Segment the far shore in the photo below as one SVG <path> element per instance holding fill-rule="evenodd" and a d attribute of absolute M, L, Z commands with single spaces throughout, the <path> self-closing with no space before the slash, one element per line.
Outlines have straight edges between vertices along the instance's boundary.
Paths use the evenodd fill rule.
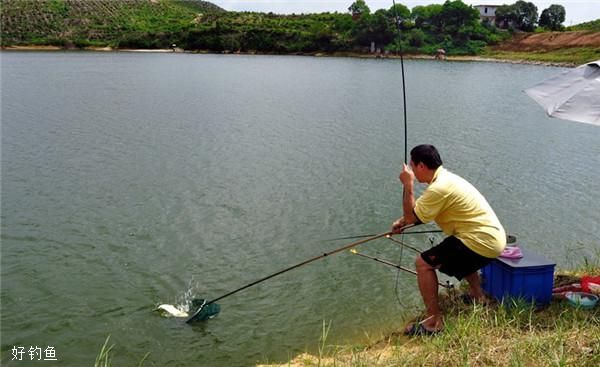
<path fill-rule="evenodd" d="M 384 59 L 389 58 L 391 59 L 400 58 L 400 55 L 388 54 L 377 54 L 350 52 L 323 52 L 301 53 L 284 54 L 276 53 L 267 53 L 251 51 L 249 52 L 233 52 L 229 51 L 217 52 L 205 50 L 185 50 L 180 48 L 166 49 L 123 49 L 108 47 L 69 48 L 47 45 L 21 45 L 19 46 L 2 46 L 1 51 L 74 51 L 109 52 L 162 53 L 183 53 L 206 54 L 258 55 L 281 55 L 302 56 L 325 57 L 346 57 Z M 438 61 L 465 61 L 488 62 L 519 64 L 526 64 L 546 66 L 567 67 L 573 67 L 578 65 L 571 63 L 550 62 L 527 60 L 518 60 L 486 57 L 474 55 L 466 55 L 462 56 L 445 56 L 445 60 Z M 435 56 L 424 54 L 406 54 L 402 57 L 409 59 L 436 60 Z"/>

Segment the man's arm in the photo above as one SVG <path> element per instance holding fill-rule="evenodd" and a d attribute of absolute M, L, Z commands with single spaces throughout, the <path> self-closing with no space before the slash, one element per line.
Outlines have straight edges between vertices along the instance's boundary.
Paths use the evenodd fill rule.
<path fill-rule="evenodd" d="M 403 211 L 405 224 L 415 224 L 418 220 L 414 212 L 415 203 L 414 194 L 413 179 L 409 180 L 411 181 L 403 182 L 404 186 L 403 195 Z M 406 166 L 403 167 L 406 169 Z"/>
<path fill-rule="evenodd" d="M 400 233 L 403 226 L 410 224 L 421 224 L 421 222 L 415 214 L 414 211 L 415 204 L 414 193 L 414 173 L 410 170 L 406 164 L 403 164 L 403 169 L 399 177 L 404 187 L 403 194 L 403 216 L 393 223 L 392 230 L 393 233 Z"/>

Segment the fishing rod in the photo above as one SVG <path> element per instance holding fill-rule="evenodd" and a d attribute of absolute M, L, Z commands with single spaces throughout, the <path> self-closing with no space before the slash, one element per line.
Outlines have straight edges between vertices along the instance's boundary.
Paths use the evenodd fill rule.
<path fill-rule="evenodd" d="M 381 263 L 412 274 L 417 275 L 417 272 L 413 270 L 391 262 L 387 260 L 360 253 L 354 249 L 351 249 L 350 252 L 356 255 L 373 260 L 377 262 Z M 444 284 L 438 281 L 438 285 L 450 289 L 454 287 L 448 282 L 448 284 Z"/>
<path fill-rule="evenodd" d="M 395 1 L 396 0 L 392 0 L 395 18 L 396 27 L 397 35 L 397 42 L 398 48 L 400 52 L 401 70 L 402 84 L 403 106 L 404 130 L 404 164 L 408 166 L 408 141 L 407 118 L 406 90 L 403 54 L 401 40 L 401 20 L 399 16 L 398 11 Z M 399 270 L 397 273 L 395 291 L 398 302 L 401 303 L 400 299 L 397 292 L 399 279 Z M 406 191 L 403 187 L 403 195 L 402 193 L 403 202 L 406 195 Z M 400 254 L 400 258 L 399 262 L 401 263 L 403 255 L 403 252 L 401 248 Z M 400 237 L 403 238 L 403 235 Z"/>
<path fill-rule="evenodd" d="M 422 252 L 421 250 L 411 246 L 402 241 L 394 239 L 391 236 L 385 237 L 393 242 L 394 242 L 412 250 L 420 254 Z"/>
<path fill-rule="evenodd" d="M 407 127 L 407 119 L 406 98 L 405 77 L 403 57 L 403 53 L 401 45 L 401 30 L 400 26 L 401 24 L 401 20 L 399 16 L 395 0 L 392 0 L 397 33 L 398 39 L 398 44 L 400 53 L 401 69 L 402 82 L 403 102 L 404 131 L 404 146 L 405 150 L 404 159 L 404 163 L 408 164 L 408 143 L 407 134 L 408 136 Z"/>
<path fill-rule="evenodd" d="M 333 241 L 350 239 L 354 239 L 370 237 L 376 235 L 374 234 L 366 234 L 364 235 L 359 235 L 342 237 L 324 240 L 325 241 Z M 418 231 L 404 232 L 401 234 L 419 234 L 436 233 L 440 233 L 443 231 L 439 230 L 421 230 L 423 231 Z"/>
<path fill-rule="evenodd" d="M 274 277 L 315 261 L 334 254 L 351 248 L 392 234 L 392 232 L 387 232 L 378 234 L 368 238 L 351 243 L 337 249 L 322 254 L 309 259 L 257 280 L 209 301 L 204 300 L 196 312 L 186 320 L 186 323 L 190 323 L 195 320 L 205 320 L 213 316 L 220 311 L 217 307 L 207 307 L 222 299 L 248 288 Z M 404 229 L 410 228 L 415 225 L 411 224 L 404 227 Z"/>

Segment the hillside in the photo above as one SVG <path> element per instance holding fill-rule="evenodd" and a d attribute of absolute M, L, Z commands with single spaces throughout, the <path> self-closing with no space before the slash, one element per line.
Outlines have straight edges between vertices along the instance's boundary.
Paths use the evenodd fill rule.
<path fill-rule="evenodd" d="M 576 65 L 600 59 L 600 32 L 596 31 L 570 31 L 564 32 L 524 33 L 517 33 L 511 38 L 495 46 L 489 48 L 485 56 L 497 58 L 515 60 L 536 61 Z"/>
<path fill-rule="evenodd" d="M 567 30 L 572 31 L 582 31 L 586 30 L 591 31 L 599 31 L 600 33 L 600 19 L 596 19 L 596 20 L 578 24 L 573 26 L 567 27 Z"/>
<path fill-rule="evenodd" d="M 568 48 L 591 47 L 595 47 L 600 49 L 600 32 L 586 31 L 572 31 L 570 32 L 555 32 L 533 33 L 521 33 L 517 34 L 511 39 L 504 42 L 494 49 L 509 51 L 547 51 Z"/>
<path fill-rule="evenodd" d="M 93 46 L 99 47 L 152 49 L 169 48 L 175 43 L 180 49 L 219 52 L 303 53 L 338 52 L 369 53 L 372 41 L 380 51 L 397 52 L 400 48 L 405 52 L 431 54 L 443 47 L 449 55 L 466 55 L 478 53 L 489 42 L 497 42 L 503 36 L 495 29 L 480 24 L 478 12 L 460 1 L 449 2 L 437 8 L 437 14 L 417 23 L 409 22 L 401 23 L 399 31 L 395 18 L 398 11 L 408 17 L 411 11 L 403 5 L 352 16 L 349 12 L 293 15 L 249 12 L 225 12 L 205 2 L 193 2 L 181 0 L 130 0 L 124 1 L 102 0 L 6 0 L 1 9 L 2 24 L 2 46 L 52 45 L 67 48 Z"/>
<path fill-rule="evenodd" d="M 124 1 L 104 0 L 2 0 L 1 16 L 2 30 L 2 45 L 39 45 L 76 46 L 80 47 L 93 45 L 104 46 L 124 46 L 139 34 L 149 34 L 155 38 L 158 46 L 169 42 L 170 34 L 181 32 L 203 13 L 219 13 L 225 11 L 214 4 L 205 1 L 147 0 L 128 0 Z"/>
<path fill-rule="evenodd" d="M 442 47 L 450 57 L 478 55 L 490 58 L 575 65 L 600 58 L 600 33 L 597 29 L 599 20 L 571 27 L 575 31 L 561 32 L 512 33 L 479 23 L 479 14 L 464 3 L 460 10 L 468 20 L 452 24 L 454 8 L 450 3 L 441 6 L 439 15 L 426 22 L 406 22 L 400 31 L 396 28 L 394 12 L 384 9 L 357 18 L 348 13 L 332 13 L 293 15 L 249 12 L 228 12 L 207 1 L 191 0 L 2 0 L 0 11 L 2 47 L 21 46 L 57 46 L 61 48 L 108 47 L 115 49 L 169 49 L 174 44 L 181 49 L 196 51 L 295 54 L 368 54 L 372 43 L 383 53 L 392 54 L 401 49 L 405 54 L 433 55 Z M 410 16 L 410 9 L 403 8 L 406 17 Z"/>

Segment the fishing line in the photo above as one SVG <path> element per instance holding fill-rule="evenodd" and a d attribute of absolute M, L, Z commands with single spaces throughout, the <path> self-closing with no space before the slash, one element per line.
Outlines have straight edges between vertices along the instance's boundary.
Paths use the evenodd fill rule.
<path fill-rule="evenodd" d="M 375 234 L 366 234 L 362 235 L 358 235 L 342 237 L 335 238 L 323 240 L 324 241 L 334 241 L 341 240 L 354 239 L 370 237 L 377 235 Z M 402 235 L 421 234 L 436 233 L 440 233 L 443 231 L 439 230 L 424 230 L 420 231 L 402 232 Z"/>
<path fill-rule="evenodd" d="M 401 245 L 401 249 L 403 249 L 405 247 L 410 249 L 420 254 L 422 252 L 421 250 L 411 246 L 402 241 L 394 239 L 393 237 L 389 236 L 386 237 L 386 238 L 393 242 L 397 243 L 397 244 Z"/>
<path fill-rule="evenodd" d="M 351 249 L 350 252 L 356 255 L 373 260 L 380 263 L 396 268 L 399 272 L 401 270 L 414 275 L 418 275 L 416 271 L 391 262 L 387 260 L 372 256 L 360 253 L 354 249 Z M 445 284 L 441 282 L 438 281 L 438 285 L 449 289 L 453 288 L 453 286 L 448 282 Z"/>

